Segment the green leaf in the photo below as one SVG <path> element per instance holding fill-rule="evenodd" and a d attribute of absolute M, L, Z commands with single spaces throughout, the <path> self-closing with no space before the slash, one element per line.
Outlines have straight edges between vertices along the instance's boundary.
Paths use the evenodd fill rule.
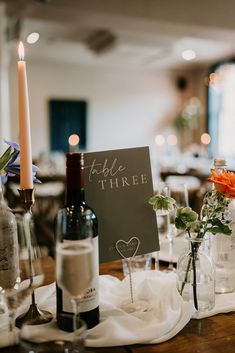
<path fill-rule="evenodd" d="M 0 171 L 4 169 L 7 165 L 11 159 L 12 157 L 12 153 L 14 152 L 14 148 L 10 146 L 8 148 L 0 158 Z"/>
<path fill-rule="evenodd" d="M 216 234 L 220 233 L 220 228 L 215 226 L 216 227 L 212 227 L 208 228 L 208 231 L 212 233 L 212 234 Z"/>
<path fill-rule="evenodd" d="M 201 225 L 202 225 L 201 223 L 203 222 L 198 221 L 194 221 L 196 222 L 191 223 L 190 227 L 191 229 L 191 231 L 199 233 L 200 231 Z"/>
<path fill-rule="evenodd" d="M 182 230 L 186 230 L 187 228 L 187 226 L 180 218 L 176 217 L 175 220 L 175 224 L 176 228 Z"/>
<path fill-rule="evenodd" d="M 212 220 L 211 221 L 212 227 L 208 229 L 214 234 L 221 233 L 227 235 L 231 235 L 232 231 L 229 226 L 223 223 L 217 218 Z"/>
<path fill-rule="evenodd" d="M 215 208 L 214 212 L 217 213 L 223 212 L 226 208 L 224 206 L 220 206 L 220 207 Z"/>
<path fill-rule="evenodd" d="M 149 205 L 150 203 L 153 207 L 153 208 L 155 211 L 160 210 L 165 210 L 170 211 L 176 208 L 176 203 L 174 199 L 170 197 L 158 194 L 153 196 L 149 199 Z"/>
<path fill-rule="evenodd" d="M 189 207 L 182 207 L 177 210 L 177 217 L 181 218 L 184 223 L 191 223 L 197 221 L 198 217 L 198 214 Z"/>
<path fill-rule="evenodd" d="M 206 209 L 204 206 L 201 211 L 202 218 L 203 217 L 205 217 L 207 213 Z"/>

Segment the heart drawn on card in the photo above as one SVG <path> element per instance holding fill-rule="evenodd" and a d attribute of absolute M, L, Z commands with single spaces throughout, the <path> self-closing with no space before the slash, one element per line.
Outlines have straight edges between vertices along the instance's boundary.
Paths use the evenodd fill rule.
<path fill-rule="evenodd" d="M 126 241 L 121 239 L 116 242 L 115 246 L 117 251 L 120 255 L 122 258 L 133 257 L 137 254 L 140 245 L 140 241 L 139 238 L 134 236 L 135 237 L 131 237 L 129 241 Z"/>

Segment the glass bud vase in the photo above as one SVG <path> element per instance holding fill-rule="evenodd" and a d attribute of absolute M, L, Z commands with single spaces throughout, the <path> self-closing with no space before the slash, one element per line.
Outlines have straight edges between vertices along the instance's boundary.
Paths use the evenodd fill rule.
<path fill-rule="evenodd" d="M 203 239 L 192 238 L 188 238 L 188 250 L 179 257 L 177 265 L 177 284 L 178 290 L 181 295 L 185 301 L 191 302 L 194 306 L 198 314 L 210 310 L 214 307 L 215 303 L 215 285 L 214 268 L 211 260 L 207 253 L 204 250 Z"/>
<path fill-rule="evenodd" d="M 9 208 L 4 198 L 1 177 L 0 178 L 0 289 L 11 288 L 15 282 L 18 275 L 19 270 L 17 265 L 18 249 L 17 224 L 16 219 L 14 215 Z"/>

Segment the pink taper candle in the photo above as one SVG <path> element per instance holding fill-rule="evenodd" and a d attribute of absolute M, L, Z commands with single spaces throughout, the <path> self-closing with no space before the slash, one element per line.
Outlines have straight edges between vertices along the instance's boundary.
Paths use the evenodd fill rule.
<path fill-rule="evenodd" d="M 31 142 L 30 123 L 29 100 L 28 95 L 28 90 L 26 68 L 26 64 L 24 60 L 24 47 L 21 41 L 18 48 L 19 59 L 18 64 L 18 88 L 19 110 L 19 121 L 20 143 L 20 189 L 32 189 L 33 187 L 32 160 Z"/>

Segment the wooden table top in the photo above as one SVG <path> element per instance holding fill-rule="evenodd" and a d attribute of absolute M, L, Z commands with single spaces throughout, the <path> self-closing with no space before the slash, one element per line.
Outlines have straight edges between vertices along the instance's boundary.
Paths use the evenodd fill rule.
<path fill-rule="evenodd" d="M 87 349 L 87 352 L 102 353 L 183 353 L 235 353 L 235 312 L 216 315 L 208 318 L 197 320 L 191 320 L 178 335 L 168 341 L 159 344 L 147 345 L 142 344 L 136 345 L 115 347 L 97 348 Z M 121 261 L 116 261 L 114 262 L 100 265 L 100 274 L 110 274 L 121 279 L 123 277 Z M 48 284 L 54 281 L 54 260 L 51 258 L 44 258 L 43 265 L 46 276 L 45 280 L 45 284 Z M 0 349 L 0 353 L 20 353 L 19 347 L 15 346 Z"/>

